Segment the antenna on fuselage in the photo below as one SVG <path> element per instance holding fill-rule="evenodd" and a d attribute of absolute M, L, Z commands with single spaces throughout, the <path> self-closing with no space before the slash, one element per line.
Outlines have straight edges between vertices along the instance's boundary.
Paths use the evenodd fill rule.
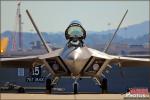
<path fill-rule="evenodd" d="M 108 50 L 113 40 L 116 35 L 116 34 L 118 31 L 122 23 L 125 18 L 126 14 L 127 16 L 128 10 L 129 9 L 127 9 L 123 17 L 122 18 L 122 19 L 119 24 L 115 32 L 114 32 L 112 37 L 105 48 L 103 52 L 106 52 L 104 53 L 108 52 Z"/>
<path fill-rule="evenodd" d="M 49 54 L 52 50 L 51 49 L 46 42 L 42 36 L 41 33 L 37 27 L 35 23 L 30 14 L 28 10 L 26 10 L 26 12 L 29 18 L 35 29 L 39 36 L 42 41 L 43 44 L 46 49 L 46 50 Z"/>

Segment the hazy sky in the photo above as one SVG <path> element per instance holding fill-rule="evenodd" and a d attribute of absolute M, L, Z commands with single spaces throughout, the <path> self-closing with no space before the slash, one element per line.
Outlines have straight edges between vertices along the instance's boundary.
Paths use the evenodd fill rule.
<path fill-rule="evenodd" d="M 124 22 L 123 21 L 122 27 L 143 22 L 149 20 L 149 1 L 22 1 L 21 4 L 21 11 L 23 19 L 22 18 L 23 24 L 23 31 L 29 31 L 33 30 L 33 27 L 25 12 L 26 8 L 27 9 L 31 12 L 31 14 L 40 30 L 46 32 L 57 32 L 61 31 L 63 32 L 72 20 L 80 20 L 84 28 L 89 31 L 101 31 L 109 29 L 116 28 L 126 10 L 128 9 L 129 11 Z M 9 30 L 14 31 L 15 29 L 15 17 L 17 5 L 16 6 L 16 1 L 1 1 L 1 31 L 4 32 L 5 30 Z M 112 23 L 109 26 L 108 23 Z"/>

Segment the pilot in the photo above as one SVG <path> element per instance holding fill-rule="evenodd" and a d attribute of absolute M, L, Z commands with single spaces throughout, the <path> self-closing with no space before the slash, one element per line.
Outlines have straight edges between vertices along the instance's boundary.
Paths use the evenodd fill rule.
<path fill-rule="evenodd" d="M 86 32 L 83 27 L 82 27 L 80 22 L 78 21 L 72 21 L 70 25 L 68 27 L 65 32 L 65 36 L 68 41 L 68 45 L 67 43 L 68 47 L 74 46 L 74 47 L 78 46 L 83 47 L 84 46 L 83 39 L 85 39 L 86 35 Z"/>

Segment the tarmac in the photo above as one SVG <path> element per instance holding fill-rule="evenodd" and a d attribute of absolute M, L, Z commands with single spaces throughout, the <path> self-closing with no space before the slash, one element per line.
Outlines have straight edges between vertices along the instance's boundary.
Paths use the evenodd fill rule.
<path fill-rule="evenodd" d="M 66 95 L 62 94 L 26 94 L 10 93 L 1 93 L 0 96 L 0 100 L 124 100 L 125 95 L 123 94 L 64 94 Z"/>

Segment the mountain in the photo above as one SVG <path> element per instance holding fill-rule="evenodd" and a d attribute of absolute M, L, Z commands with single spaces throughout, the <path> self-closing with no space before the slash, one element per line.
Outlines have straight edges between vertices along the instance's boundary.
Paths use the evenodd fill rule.
<path fill-rule="evenodd" d="M 132 25 L 130 25 L 126 27 L 124 27 L 119 29 L 117 35 L 123 38 L 130 39 L 128 38 L 133 38 L 131 39 L 136 38 L 137 38 L 144 35 L 145 34 L 149 34 L 150 32 L 149 27 L 150 29 L 149 23 L 150 25 L 150 21 L 144 21 L 144 22 Z M 116 29 L 111 29 L 113 30 L 108 30 L 100 32 L 97 32 L 89 31 L 89 33 L 97 34 L 101 34 L 105 35 L 106 34 L 110 34 L 114 33 Z"/>
<path fill-rule="evenodd" d="M 131 25 L 127 27 L 123 28 L 120 29 L 118 33 L 118 35 L 124 38 L 137 38 L 141 36 L 143 36 L 143 34 L 148 34 L 150 32 L 149 27 L 150 29 L 149 23 L 150 25 L 150 21 L 146 21 L 144 22 L 143 22 L 139 24 Z"/>
<path fill-rule="evenodd" d="M 114 40 L 113 41 L 114 43 L 118 43 L 135 44 L 144 44 L 149 42 L 149 21 L 145 21 L 145 22 L 139 24 L 131 25 L 125 28 L 120 28 L 120 29 L 117 34 Z M 114 29 L 112 30 L 103 31 L 101 32 L 87 31 L 87 38 L 85 39 L 85 43 L 88 45 L 93 47 L 98 44 L 105 44 L 109 41 L 112 36 L 112 33 L 116 30 Z M 49 32 L 43 32 L 43 35 L 46 41 L 50 42 L 53 45 L 55 45 L 59 47 L 63 47 L 67 41 L 66 41 L 65 37 L 64 32 L 59 32 L 55 33 Z M 31 44 L 30 43 L 34 41 L 40 40 L 37 34 L 28 32 L 23 32 L 23 42 L 24 48 L 30 48 L 31 46 Z M 9 39 L 9 47 L 7 48 L 11 48 L 12 44 L 12 33 L 14 33 L 10 31 L 6 31 L 2 33 L 2 37 L 8 37 Z M 17 42 L 18 40 L 18 35 L 16 40 Z"/>

